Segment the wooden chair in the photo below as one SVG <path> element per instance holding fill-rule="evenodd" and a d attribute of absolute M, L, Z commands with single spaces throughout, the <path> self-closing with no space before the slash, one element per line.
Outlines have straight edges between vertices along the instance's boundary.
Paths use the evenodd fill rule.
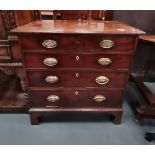
<path fill-rule="evenodd" d="M 40 10 L 40 13 L 41 19 L 46 20 L 53 20 L 53 10 Z"/>
<path fill-rule="evenodd" d="M 42 10 L 40 11 L 42 19 L 50 20 L 54 19 L 69 20 L 80 20 L 78 19 L 85 20 L 91 20 L 89 19 L 98 20 L 112 20 L 113 12 L 112 10 L 52 10 L 54 11 L 50 10 L 46 11 Z"/>
<path fill-rule="evenodd" d="M 138 121 L 140 121 L 144 118 L 150 118 L 155 119 L 155 93 L 147 87 L 144 83 L 144 82 L 148 82 L 147 77 L 146 79 L 145 73 L 143 75 L 139 76 L 135 74 L 131 74 L 131 78 L 132 80 L 135 84 L 140 92 L 143 96 L 146 101 L 147 104 L 143 106 L 137 108 L 136 111 L 136 117 Z M 143 35 L 139 37 L 139 40 L 146 44 L 150 45 L 151 46 L 155 46 L 155 35 Z M 145 138 L 149 141 L 155 140 L 155 133 L 146 133 L 145 136 Z M 148 62 L 147 69 L 145 72 L 146 72 L 148 71 L 150 66 L 150 62 Z M 151 81 L 152 82 L 155 82 L 155 80 Z M 154 76 L 154 80 L 155 79 L 155 78 Z"/>
<path fill-rule="evenodd" d="M 90 20 L 91 18 L 91 11 L 89 10 L 53 10 L 54 20 L 58 19 L 65 20 Z"/>

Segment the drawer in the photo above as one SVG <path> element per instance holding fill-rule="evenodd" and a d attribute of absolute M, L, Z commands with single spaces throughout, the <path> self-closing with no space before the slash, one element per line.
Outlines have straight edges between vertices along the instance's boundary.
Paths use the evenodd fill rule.
<path fill-rule="evenodd" d="M 27 70 L 27 73 L 29 81 L 29 86 L 32 87 L 81 87 L 79 88 L 88 87 L 98 87 L 117 88 L 124 88 L 126 84 L 128 74 L 123 72 L 110 72 L 106 71 L 86 70 L 71 70 L 51 70 L 51 71 L 44 69 L 46 70 L 35 71 L 37 70 Z"/>
<path fill-rule="evenodd" d="M 112 54 L 98 53 L 94 53 L 90 54 L 89 52 L 87 53 L 68 53 L 44 53 L 33 53 L 32 51 L 30 52 L 25 52 L 24 57 L 24 63 L 26 68 L 85 68 L 112 69 L 127 69 L 130 67 L 131 57 L 133 55 L 129 54 Z"/>
<path fill-rule="evenodd" d="M 50 90 L 44 89 L 40 89 L 42 90 L 30 90 L 30 101 L 32 106 L 35 107 L 79 107 L 119 107 L 122 105 L 122 101 L 123 91 L 118 89 L 106 90 L 108 89 L 68 89 L 58 90 L 52 89 L 54 90 L 48 89 Z"/>
<path fill-rule="evenodd" d="M 66 36 L 62 35 L 50 35 L 52 36 L 44 35 L 34 35 L 32 36 L 25 36 L 21 38 L 21 43 L 24 50 L 52 50 L 50 51 L 57 50 L 90 50 L 90 52 L 93 50 L 112 50 L 129 51 L 133 50 L 134 47 L 135 37 L 131 36 L 121 36 L 117 35 L 113 36 L 106 35 L 102 36 L 103 35 L 97 35 L 77 36 L 70 35 Z"/>

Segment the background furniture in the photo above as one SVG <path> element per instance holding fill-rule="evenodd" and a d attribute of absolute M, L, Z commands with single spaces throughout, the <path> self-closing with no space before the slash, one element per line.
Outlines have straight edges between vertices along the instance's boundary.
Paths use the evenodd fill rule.
<path fill-rule="evenodd" d="M 152 59 L 149 59 L 147 64 L 147 68 L 143 75 L 131 74 L 131 76 L 137 87 L 141 93 L 142 93 L 148 104 L 139 108 L 137 108 L 137 116 L 136 116 L 138 120 L 140 120 L 144 118 L 155 118 L 155 94 L 150 90 L 149 89 L 144 83 L 144 82 L 151 81 L 149 82 L 154 82 L 153 80 L 155 79 L 149 80 L 148 81 L 147 75 L 146 77 L 148 70 L 149 72 L 149 70 L 151 63 L 150 64 L 151 60 Z M 155 42 L 155 36 L 151 35 L 143 35 L 139 37 L 140 41 L 141 41 L 146 44 L 149 44 L 150 46 L 154 46 Z"/>
<path fill-rule="evenodd" d="M 53 10 L 40 10 L 40 13 L 41 19 L 46 20 L 53 20 Z"/>
<path fill-rule="evenodd" d="M 52 10 L 54 11 L 50 10 L 48 11 L 42 10 L 41 12 L 40 10 L 41 16 L 41 18 L 44 19 L 48 19 L 52 20 L 53 19 L 70 20 L 77 20 L 81 19 L 82 20 L 90 19 L 97 20 L 110 20 L 108 21 L 112 20 L 113 12 L 112 10 Z"/>
<path fill-rule="evenodd" d="M 137 38 L 139 34 L 143 34 L 144 32 L 119 22 L 104 22 L 71 21 L 61 21 L 41 20 L 43 21 L 32 22 L 15 29 L 11 30 L 10 34 L 19 35 L 20 39 L 24 61 L 24 66 L 27 74 L 28 90 L 30 98 L 30 111 L 29 109 L 32 124 L 38 124 L 38 119 L 46 113 L 55 112 L 99 112 L 111 114 L 114 116 L 114 123 L 121 123 L 123 93 L 127 83 L 132 59 L 137 43 Z"/>
<path fill-rule="evenodd" d="M 155 93 L 146 86 L 147 85 L 143 83 L 148 81 L 153 83 L 154 81 L 155 83 L 155 78 L 150 81 L 146 76 L 148 71 L 149 71 L 149 68 L 151 68 L 151 57 L 147 64 L 147 68 L 145 73 L 144 71 L 144 75 L 138 76 L 135 74 L 131 74 L 132 79 L 136 85 L 138 89 L 144 97 L 146 101 L 147 104 L 142 106 L 138 107 L 136 111 L 136 117 L 138 121 L 140 121 L 144 118 L 151 118 L 155 119 Z M 143 35 L 139 37 L 140 41 L 141 41 L 145 44 L 147 44 L 151 46 L 155 46 L 155 35 Z M 155 133 L 146 133 L 145 136 L 145 138 L 149 141 L 155 140 Z"/>
<path fill-rule="evenodd" d="M 38 18 L 38 11 L 13 11 L 9 10 L 11 11 L 0 11 L 0 93 L 0 111 L 3 112 L 23 111 L 25 108 L 25 95 L 19 93 L 23 92 L 25 86 L 25 82 L 21 59 L 20 49 L 18 45 L 18 40 L 17 36 L 8 36 L 8 31 L 18 26 L 25 24 Z M 20 94 L 19 97 L 17 94 Z M 19 80 L 21 79 L 22 81 Z"/>

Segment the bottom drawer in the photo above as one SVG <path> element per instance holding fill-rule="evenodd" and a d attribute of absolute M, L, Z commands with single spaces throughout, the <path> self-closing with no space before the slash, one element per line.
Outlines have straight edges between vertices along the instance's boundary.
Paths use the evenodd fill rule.
<path fill-rule="evenodd" d="M 123 90 L 119 89 L 99 89 L 95 88 L 97 89 L 57 89 L 59 90 L 53 89 L 36 89 L 30 90 L 30 101 L 32 106 L 35 107 L 121 107 L 122 104 Z"/>

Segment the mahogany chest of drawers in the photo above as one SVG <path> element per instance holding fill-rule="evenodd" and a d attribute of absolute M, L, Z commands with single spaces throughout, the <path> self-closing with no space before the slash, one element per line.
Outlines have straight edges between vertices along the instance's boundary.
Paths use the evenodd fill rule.
<path fill-rule="evenodd" d="M 10 32 L 10 33 L 18 36 L 20 41 L 21 49 L 23 57 L 23 62 L 27 77 L 29 97 L 30 97 L 30 107 L 29 111 L 32 124 L 38 124 L 38 118 L 46 113 L 55 112 L 101 112 L 111 114 L 114 116 L 114 123 L 121 123 L 123 93 L 127 83 L 133 57 L 136 46 L 138 34 L 144 34 L 144 32 L 122 23 L 113 21 L 114 22 L 104 22 L 94 21 L 90 22 L 86 21 L 48 21 L 37 21 L 18 27 Z"/>

